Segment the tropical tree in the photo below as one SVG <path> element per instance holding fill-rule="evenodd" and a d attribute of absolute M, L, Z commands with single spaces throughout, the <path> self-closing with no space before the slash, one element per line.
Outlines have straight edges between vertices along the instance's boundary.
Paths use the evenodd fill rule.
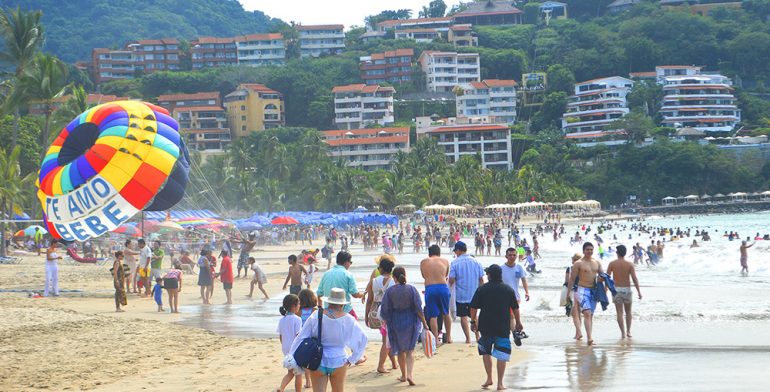
<path fill-rule="evenodd" d="M 57 58 L 47 54 L 37 56 L 33 62 L 24 72 L 9 101 L 21 102 L 25 100 L 39 102 L 43 108 L 44 122 L 43 130 L 41 134 L 41 160 L 44 156 L 48 143 L 51 119 L 55 108 L 54 102 L 66 94 L 71 86 L 67 83 L 68 71 L 66 64 Z"/>
<path fill-rule="evenodd" d="M 0 37 L 3 43 L 0 53 L 0 62 L 11 64 L 14 68 L 14 76 L 16 83 L 21 79 L 26 69 L 33 61 L 43 41 L 43 30 L 40 20 L 42 13 L 38 11 L 24 12 L 18 6 L 15 10 L 11 9 L 0 11 Z M 23 103 L 22 101 L 5 101 L 11 105 L 3 107 L 6 111 L 14 113 L 15 119 L 11 144 L 12 148 L 16 146 L 19 127 L 19 121 L 20 115 L 19 110 Z"/>
<path fill-rule="evenodd" d="M 29 173 L 26 175 L 22 175 L 19 163 L 19 157 L 22 149 L 17 146 L 12 149 L 10 154 L 6 153 L 5 149 L 0 148 L 0 210 L 3 216 L 0 216 L 3 220 L 0 229 L 3 235 L 3 238 L 0 245 L 0 254 L 7 257 L 6 240 L 6 226 L 5 217 L 12 218 L 14 214 L 14 205 L 23 195 L 33 182 L 34 173 Z"/>

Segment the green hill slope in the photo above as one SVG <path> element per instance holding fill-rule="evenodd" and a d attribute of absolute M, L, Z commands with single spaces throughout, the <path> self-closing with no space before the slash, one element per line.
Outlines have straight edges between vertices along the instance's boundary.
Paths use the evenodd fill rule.
<path fill-rule="evenodd" d="M 283 24 L 282 20 L 271 18 L 259 11 L 247 12 L 237 0 L 65 0 L 1 0 L 0 4 L 6 7 L 20 6 L 27 10 L 42 9 L 46 40 L 44 50 L 52 53 L 69 62 L 90 59 L 91 49 L 97 47 L 117 48 L 122 46 L 128 41 L 137 39 L 166 38 L 192 39 L 198 36 L 230 36 L 271 31 Z"/>

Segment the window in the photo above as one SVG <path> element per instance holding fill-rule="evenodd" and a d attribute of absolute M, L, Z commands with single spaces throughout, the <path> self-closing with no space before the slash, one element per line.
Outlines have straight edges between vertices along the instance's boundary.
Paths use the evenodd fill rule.
<path fill-rule="evenodd" d="M 246 117 L 244 114 L 242 117 L 241 115 L 241 120 L 244 121 L 246 121 Z"/>
<path fill-rule="evenodd" d="M 277 110 L 277 109 L 276 105 L 272 104 L 267 104 L 264 109 L 267 110 Z"/>
<path fill-rule="evenodd" d="M 246 131 L 246 126 L 244 125 L 242 125 L 241 128 L 242 131 Z"/>
<path fill-rule="evenodd" d="M 244 105 L 243 104 L 240 108 L 241 111 L 245 111 L 246 110 L 246 106 Z"/>

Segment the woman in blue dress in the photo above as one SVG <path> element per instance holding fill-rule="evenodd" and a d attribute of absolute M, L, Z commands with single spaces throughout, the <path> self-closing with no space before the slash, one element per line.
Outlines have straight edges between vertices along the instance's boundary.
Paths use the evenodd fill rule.
<path fill-rule="evenodd" d="M 407 382 L 411 385 L 415 385 L 412 376 L 414 361 L 413 352 L 422 328 L 428 328 L 422 309 L 422 300 L 417 290 L 414 286 L 406 284 L 406 275 L 403 267 L 396 267 L 391 274 L 398 284 L 386 290 L 380 308 L 381 319 L 385 320 L 392 354 L 397 356 L 402 375 L 398 380 L 402 382 Z"/>
<path fill-rule="evenodd" d="M 209 304 L 209 293 L 208 288 L 213 285 L 213 281 L 211 273 L 211 266 L 210 261 L 208 257 L 211 253 L 211 250 L 207 249 L 201 250 L 200 257 L 197 263 L 199 267 L 198 284 L 201 288 L 201 297 L 204 304 Z"/>

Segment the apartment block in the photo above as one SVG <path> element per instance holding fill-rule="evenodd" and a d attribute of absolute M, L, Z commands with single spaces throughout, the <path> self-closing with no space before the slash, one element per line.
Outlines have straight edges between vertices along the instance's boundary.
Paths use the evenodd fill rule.
<path fill-rule="evenodd" d="M 190 43 L 190 51 L 192 66 L 193 70 L 216 67 L 227 66 L 233 66 L 238 64 L 236 38 L 232 37 L 228 38 L 201 37 Z"/>
<path fill-rule="evenodd" d="M 442 37 L 441 33 L 437 30 L 433 28 L 422 28 L 420 29 L 412 29 L 396 30 L 394 36 L 395 34 L 395 39 L 408 39 L 413 40 L 420 43 L 429 43 L 433 41 Z"/>
<path fill-rule="evenodd" d="M 411 81 L 412 77 L 412 64 L 414 55 L 414 51 L 411 47 L 407 49 L 400 49 L 379 53 L 375 53 L 370 56 L 360 57 L 360 65 L 361 77 L 367 85 L 373 85 L 383 83 L 399 84 Z"/>
<path fill-rule="evenodd" d="M 377 23 L 376 31 L 381 32 L 385 32 L 389 30 L 423 29 L 437 29 L 440 31 L 446 31 L 452 24 L 452 17 L 437 17 L 435 18 L 425 18 L 402 20 L 388 20 Z"/>
<path fill-rule="evenodd" d="M 371 171 L 380 169 L 387 170 L 391 169 L 391 163 L 399 151 L 409 151 L 409 127 L 395 127 L 393 128 L 381 128 L 321 131 L 321 137 L 328 146 L 328 156 L 344 160 L 346 166 L 359 167 L 364 170 Z"/>
<path fill-rule="evenodd" d="M 606 128 L 613 122 L 629 113 L 626 97 L 631 90 L 634 82 L 630 79 L 614 76 L 586 81 L 574 84 L 575 94 L 569 97 L 566 111 L 563 115 L 562 126 L 566 138 L 575 140 L 581 143 L 593 143 L 600 139 L 613 139 L 620 131 L 607 131 Z M 622 142 L 616 140 L 614 144 Z"/>
<path fill-rule="evenodd" d="M 479 155 L 484 168 L 503 170 L 512 170 L 511 132 L 509 127 L 502 125 L 490 125 L 456 125 L 435 127 L 427 131 L 426 135 L 435 139 L 446 156 L 449 163 L 456 163 L 463 155 Z"/>
<path fill-rule="evenodd" d="M 662 125 L 679 129 L 687 127 L 704 132 L 731 132 L 741 120 L 741 112 L 737 107 L 737 103 L 731 79 L 719 74 L 703 74 L 700 67 L 692 66 L 660 66 L 655 68 L 658 83 L 662 85 L 664 96 L 660 114 L 662 118 Z"/>
<path fill-rule="evenodd" d="M 237 58 L 238 64 L 251 66 L 274 65 L 280 65 L 285 63 L 286 58 L 285 41 L 283 35 L 279 33 L 271 33 L 269 34 L 254 34 L 236 37 Z"/>
<path fill-rule="evenodd" d="M 460 84 L 481 81 L 480 76 L 480 62 L 478 53 L 466 53 L 431 51 L 423 51 L 418 61 L 419 61 L 426 78 L 427 90 L 433 92 L 451 92 L 454 88 Z"/>
<path fill-rule="evenodd" d="M 123 97 L 114 95 L 96 94 L 87 94 L 86 100 L 89 106 L 94 106 L 115 101 L 126 100 L 131 100 L 131 97 Z M 44 103 L 38 101 L 34 101 L 29 103 L 29 115 L 45 115 L 46 107 Z M 52 100 L 52 103 L 49 109 L 57 110 L 73 96 L 67 95 Z"/>
<path fill-rule="evenodd" d="M 236 90 L 225 96 L 224 103 L 232 133 L 235 138 L 243 137 L 250 133 L 285 126 L 284 103 L 282 94 L 261 84 L 250 83 L 239 85 Z"/>
<path fill-rule="evenodd" d="M 334 55 L 341 54 L 345 48 L 345 42 L 344 25 L 300 25 L 296 27 L 299 34 L 299 38 L 301 57 L 318 57 L 322 55 Z"/>
<path fill-rule="evenodd" d="M 394 123 L 394 114 L 393 97 L 396 90 L 392 87 L 384 87 L 376 85 L 356 84 L 341 86 L 335 86 L 332 91 L 334 96 L 335 112 L 335 123 L 337 128 L 349 130 L 363 128 L 369 125 L 386 125 Z"/>
<path fill-rule="evenodd" d="M 513 125 L 516 120 L 517 93 L 516 88 L 518 83 L 514 80 L 508 80 L 489 79 L 479 82 L 461 83 L 456 90 L 456 110 L 458 122 L 473 124 L 496 124 Z"/>
<path fill-rule="evenodd" d="M 454 25 L 449 28 L 448 33 L 447 40 L 455 46 L 458 47 L 478 47 L 478 39 L 470 24 L 457 24 L 459 25 Z"/>
<path fill-rule="evenodd" d="M 190 94 L 178 94 L 162 95 L 157 98 L 158 105 L 167 109 L 177 121 L 188 148 L 199 151 L 204 155 L 222 153 L 231 141 L 231 133 L 227 123 L 227 117 L 218 92 L 202 92 Z"/>

